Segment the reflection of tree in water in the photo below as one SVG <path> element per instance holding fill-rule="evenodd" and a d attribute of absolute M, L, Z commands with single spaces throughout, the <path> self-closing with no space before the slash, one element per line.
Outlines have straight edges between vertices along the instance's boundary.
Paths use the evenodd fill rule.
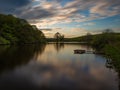
<path fill-rule="evenodd" d="M 47 44 L 42 44 L 40 45 L 36 45 L 35 48 L 34 59 L 38 60 L 37 59 L 38 55 L 40 55 L 44 52 L 46 45 Z"/>
<path fill-rule="evenodd" d="M 119 87 L 118 85 L 119 89 L 120 90 L 120 69 L 118 72 L 118 79 Z"/>
<path fill-rule="evenodd" d="M 77 44 L 80 45 L 81 48 L 87 50 L 88 51 L 92 51 L 94 49 L 88 44 Z"/>
<path fill-rule="evenodd" d="M 44 51 L 45 45 L 27 45 L 23 46 L 0 46 L 0 72 L 1 72 L 8 69 L 12 69 L 17 66 L 20 65 L 22 65 L 28 63 L 34 56 L 34 55 L 39 53 L 40 54 Z"/>
<path fill-rule="evenodd" d="M 110 70 L 113 69 L 112 61 L 109 57 L 108 59 L 107 57 L 106 64 L 105 63 L 106 67 L 110 69 Z"/>
<path fill-rule="evenodd" d="M 115 69 L 115 70 L 118 74 L 118 83 L 119 85 L 118 86 L 119 90 L 120 90 L 120 68 L 119 67 L 120 63 L 116 62 L 116 60 L 113 60 L 109 57 L 107 57 L 106 63 L 106 67 L 110 69 Z"/>
<path fill-rule="evenodd" d="M 59 52 L 63 47 L 64 49 L 64 43 L 55 43 L 54 46 L 57 52 Z"/>

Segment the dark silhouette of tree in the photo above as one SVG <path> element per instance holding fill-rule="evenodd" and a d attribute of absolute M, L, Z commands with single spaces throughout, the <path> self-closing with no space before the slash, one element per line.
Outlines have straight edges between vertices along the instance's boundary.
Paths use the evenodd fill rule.
<path fill-rule="evenodd" d="M 64 35 L 61 35 L 60 37 L 60 41 L 64 41 Z"/>
<path fill-rule="evenodd" d="M 56 40 L 56 42 L 59 42 L 64 40 L 64 35 L 62 35 L 58 32 L 56 33 L 55 33 L 54 37 Z"/>
<path fill-rule="evenodd" d="M 101 33 L 105 34 L 109 33 L 113 33 L 113 30 L 111 29 L 106 29 Z"/>

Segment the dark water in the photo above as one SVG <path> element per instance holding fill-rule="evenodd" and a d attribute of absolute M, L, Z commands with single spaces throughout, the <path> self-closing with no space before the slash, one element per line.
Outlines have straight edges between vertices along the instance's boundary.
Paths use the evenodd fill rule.
<path fill-rule="evenodd" d="M 87 46 L 83 45 L 75 44 L 48 44 L 46 45 L 40 45 L 34 46 L 36 45 L 16 46 L 0 46 L 0 90 L 12 89 L 19 90 L 25 90 L 23 89 L 30 90 L 80 90 L 119 90 L 119 80 L 118 73 L 113 69 L 109 69 L 106 58 L 100 55 L 90 54 L 74 54 L 73 50 L 76 49 L 82 49 L 91 50 L 91 48 Z"/>

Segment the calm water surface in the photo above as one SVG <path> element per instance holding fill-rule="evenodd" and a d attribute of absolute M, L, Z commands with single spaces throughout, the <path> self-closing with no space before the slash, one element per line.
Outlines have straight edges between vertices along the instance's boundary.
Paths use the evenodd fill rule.
<path fill-rule="evenodd" d="M 84 45 L 74 44 L 48 44 L 46 45 L 40 45 L 34 46 L 36 45 L 16 46 L 0 46 L 0 90 L 13 89 L 19 90 L 24 89 L 28 90 L 26 89 L 32 90 L 30 89 L 37 90 L 59 90 L 57 89 L 64 90 L 119 90 L 119 83 L 118 73 L 113 69 L 108 68 L 106 58 L 100 55 L 90 54 L 74 54 L 73 50 L 78 49 L 92 50 L 93 49 L 89 47 Z"/>

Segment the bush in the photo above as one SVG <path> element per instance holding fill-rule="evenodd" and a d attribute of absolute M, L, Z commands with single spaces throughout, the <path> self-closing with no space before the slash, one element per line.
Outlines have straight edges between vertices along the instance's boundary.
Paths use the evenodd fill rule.
<path fill-rule="evenodd" d="M 0 37 L 0 44 L 10 44 L 10 42 L 2 37 Z"/>

